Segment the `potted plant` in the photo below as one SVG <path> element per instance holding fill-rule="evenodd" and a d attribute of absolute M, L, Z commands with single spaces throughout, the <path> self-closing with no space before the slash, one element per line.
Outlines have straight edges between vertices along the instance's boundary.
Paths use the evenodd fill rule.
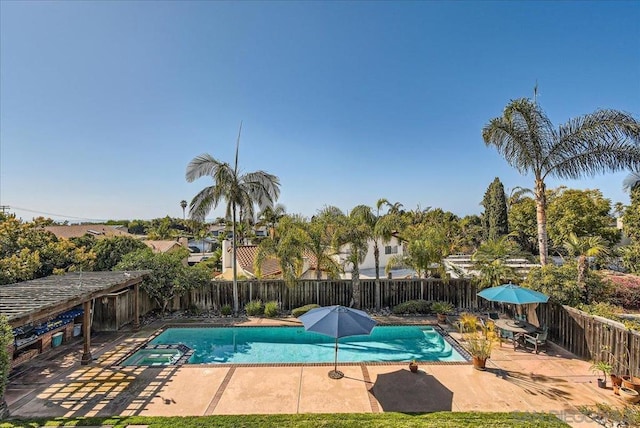
<path fill-rule="evenodd" d="M 437 314 L 438 322 L 442 324 L 446 323 L 446 315 L 453 311 L 454 307 L 451 303 L 442 301 L 433 303 L 432 307 L 432 311 Z"/>
<path fill-rule="evenodd" d="M 415 359 L 411 361 L 409 365 L 410 371 L 413 373 L 417 373 L 418 369 L 418 365 Z"/>
<path fill-rule="evenodd" d="M 490 357 L 494 344 L 499 340 L 494 330 L 489 326 L 483 326 L 481 329 L 464 335 L 467 350 L 468 350 L 472 357 L 473 367 L 478 370 L 485 370 L 486 364 L 486 360 Z"/>
<path fill-rule="evenodd" d="M 608 362 L 602 361 L 597 361 L 592 363 L 590 367 L 591 372 L 596 373 L 602 373 L 603 377 L 597 379 L 598 387 L 602 388 L 606 388 L 606 382 L 607 376 L 612 372 L 612 366 Z"/>

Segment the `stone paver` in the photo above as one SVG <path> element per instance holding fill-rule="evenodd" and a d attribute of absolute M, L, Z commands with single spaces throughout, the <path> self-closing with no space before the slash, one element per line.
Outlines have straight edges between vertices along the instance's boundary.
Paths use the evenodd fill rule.
<path fill-rule="evenodd" d="M 328 377 L 328 373 L 334 367 L 320 366 L 303 367 L 301 387 L 299 397 L 299 405 L 295 413 L 348 413 L 352 412 L 359 413 L 372 411 L 367 390 L 368 386 L 365 382 L 360 366 L 338 366 L 338 370 L 342 371 L 346 377 L 339 379 L 332 379 Z"/>

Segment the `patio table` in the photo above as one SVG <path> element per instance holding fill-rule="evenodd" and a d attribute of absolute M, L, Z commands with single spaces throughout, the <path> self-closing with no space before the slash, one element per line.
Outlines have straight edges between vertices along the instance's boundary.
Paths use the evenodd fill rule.
<path fill-rule="evenodd" d="M 525 334 L 529 334 L 533 333 L 538 329 L 535 325 L 522 321 L 515 320 L 511 319 L 502 319 L 494 321 L 496 328 L 503 330 L 509 331 L 514 333 L 513 346 L 514 344 L 514 351 L 518 345 L 519 339 Z"/>

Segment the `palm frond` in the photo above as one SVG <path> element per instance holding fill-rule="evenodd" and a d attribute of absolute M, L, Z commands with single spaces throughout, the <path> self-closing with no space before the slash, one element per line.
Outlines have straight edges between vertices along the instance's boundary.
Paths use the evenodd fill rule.
<path fill-rule="evenodd" d="M 188 164 L 185 177 L 188 182 L 192 182 L 204 176 L 214 176 L 216 170 L 225 167 L 230 168 L 229 165 L 219 161 L 210 155 L 205 153 L 196 157 Z"/>
<path fill-rule="evenodd" d="M 636 172 L 632 172 L 624 179 L 623 184 L 623 189 L 629 193 L 638 186 L 640 186 L 640 173 Z"/>

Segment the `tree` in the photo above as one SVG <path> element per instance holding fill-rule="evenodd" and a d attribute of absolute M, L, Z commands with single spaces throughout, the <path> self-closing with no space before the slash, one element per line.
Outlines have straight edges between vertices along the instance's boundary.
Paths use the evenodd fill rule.
<path fill-rule="evenodd" d="M 11 370 L 11 362 L 12 356 L 10 356 L 8 351 L 9 345 L 13 343 L 14 337 L 11 327 L 5 315 L 0 315 L 0 420 L 9 415 L 8 414 L 6 403 L 4 396 L 9 374 Z"/>
<path fill-rule="evenodd" d="M 548 202 L 547 216 L 548 222 L 548 234 L 552 247 L 555 251 L 563 252 L 566 248 L 565 244 L 572 234 L 579 236 L 598 236 L 606 241 L 607 246 L 611 247 L 620 240 L 620 232 L 614 225 L 614 219 L 610 216 L 611 208 L 611 203 L 609 199 L 605 199 L 599 190 L 580 190 L 563 188 L 553 192 L 548 192 L 547 198 Z"/>
<path fill-rule="evenodd" d="M 407 266 L 416 271 L 418 277 L 427 277 L 430 272 L 434 269 L 434 265 L 437 264 L 436 271 L 441 277 L 446 278 L 445 266 L 442 261 L 449 253 L 450 243 L 447 238 L 445 229 L 440 225 L 431 225 L 422 224 L 408 227 L 403 233 L 403 237 L 407 243 L 405 246 L 405 254 L 392 257 L 389 261 L 386 268 L 387 274 L 394 266 Z"/>
<path fill-rule="evenodd" d="M 69 240 L 57 238 L 54 234 L 43 229 L 40 225 L 49 223 L 41 220 L 24 223 L 11 215 L 4 216 L 0 224 L 0 284 L 5 284 L 29 280 L 69 271 L 86 270 L 92 270 L 95 258 L 94 253 L 82 246 L 78 246 Z"/>
<path fill-rule="evenodd" d="M 601 110 L 573 119 L 555 129 L 549 119 L 535 101 L 523 98 L 512 101 L 506 106 L 502 117 L 493 118 L 482 130 L 483 138 L 487 146 L 494 146 L 510 165 L 514 167 L 522 174 L 534 174 L 534 192 L 536 205 L 540 261 L 543 266 L 548 263 L 546 204 L 546 190 L 545 179 L 550 176 L 565 179 L 577 179 L 583 176 L 607 172 L 614 172 L 627 168 L 640 171 L 640 123 L 629 114 L 614 110 Z"/>
<path fill-rule="evenodd" d="M 188 164 L 186 172 L 186 181 L 191 182 L 206 175 L 213 179 L 214 184 L 206 187 L 191 200 L 189 212 L 191 218 L 204 221 L 206 215 L 222 201 L 226 201 L 226 218 L 231 219 L 233 227 L 233 288 L 234 312 L 238 313 L 239 309 L 237 279 L 237 239 L 236 228 L 238 210 L 244 212 L 253 219 L 254 213 L 254 205 L 257 204 L 261 210 L 275 203 L 280 193 L 278 177 L 263 171 L 240 174 L 238 168 L 238 156 L 240 137 L 239 131 L 236 147 L 235 162 L 232 168 L 228 163 L 217 160 L 207 153 L 196 157 Z"/>
<path fill-rule="evenodd" d="M 275 228 L 282 217 L 286 216 L 286 207 L 281 204 L 276 204 L 274 207 L 268 206 L 263 209 L 258 216 L 260 223 L 266 226 L 270 236 L 273 238 L 275 233 Z"/>
<path fill-rule="evenodd" d="M 623 219 L 623 231 L 631 240 L 631 244 L 621 249 L 623 261 L 623 265 L 633 273 L 640 274 L 640 173 L 633 172 L 626 177 L 623 183 L 624 190 L 629 192 L 631 201 L 630 205 L 625 208 Z"/>
<path fill-rule="evenodd" d="M 188 250 L 182 249 L 166 253 L 153 253 L 148 247 L 125 255 L 120 263 L 113 270 L 151 270 L 151 274 L 147 276 L 141 286 L 147 293 L 161 308 L 164 315 L 171 300 L 193 288 L 205 285 L 210 279 L 210 271 L 196 266 L 185 266 L 184 261 L 188 255 Z"/>
<path fill-rule="evenodd" d="M 523 282 L 522 286 L 541 292 L 550 297 L 550 300 L 558 304 L 567 305 L 575 307 L 582 303 L 584 298 L 584 288 L 578 285 L 576 280 L 577 274 L 577 265 L 573 260 L 559 267 L 552 264 L 531 269 L 526 278 Z M 608 299 L 609 291 L 608 281 L 605 281 L 601 275 L 595 271 L 587 271 L 585 280 L 588 288 L 594 301 L 602 301 Z"/>
<path fill-rule="evenodd" d="M 186 200 L 181 200 L 180 205 L 183 211 L 183 221 L 185 218 L 185 211 L 188 204 Z"/>
<path fill-rule="evenodd" d="M 452 252 L 459 252 L 467 254 L 472 253 L 476 250 L 482 241 L 483 231 L 482 232 L 481 218 L 477 215 L 467 215 L 458 222 L 459 226 L 459 230 L 455 237 L 455 245 Z"/>
<path fill-rule="evenodd" d="M 504 187 L 497 176 L 487 189 L 482 204 L 485 210 L 482 216 L 482 221 L 484 236 L 485 239 L 497 239 L 509 233 L 508 226 L 507 205 Z"/>
<path fill-rule="evenodd" d="M 145 244 L 141 241 L 132 237 L 126 236 L 115 236 L 98 240 L 94 246 L 93 251 L 96 255 L 95 269 L 99 271 L 105 271 L 112 270 L 122 259 L 127 254 L 142 249 L 147 248 Z"/>
<path fill-rule="evenodd" d="M 274 229 L 274 234 L 262 240 L 258 247 L 254 264 L 254 269 L 258 278 L 260 278 L 262 265 L 267 258 L 275 258 L 279 264 L 282 272 L 282 276 L 286 284 L 290 286 L 294 285 L 296 280 L 303 274 L 302 270 L 304 265 L 304 252 L 308 238 L 302 224 L 303 222 L 301 218 L 288 216 L 281 219 L 281 223 L 277 226 L 278 234 Z"/>
<path fill-rule="evenodd" d="M 386 199 L 382 198 L 377 201 L 375 215 L 370 207 L 363 205 L 359 205 L 353 209 L 351 215 L 358 217 L 367 228 L 368 239 L 372 239 L 373 247 L 375 270 L 375 307 L 379 311 L 381 303 L 381 289 L 379 272 L 380 268 L 380 254 L 379 243 L 387 244 L 401 225 L 401 217 L 397 214 L 380 215 L 380 211 L 383 205 L 391 206 Z"/>
<path fill-rule="evenodd" d="M 509 220 L 509 228 L 511 231 L 511 235 L 521 248 L 525 251 L 532 254 L 536 254 L 538 250 L 537 239 L 536 204 L 533 198 L 525 197 L 516 201 L 510 206 L 508 214 Z"/>
<path fill-rule="evenodd" d="M 335 279 L 339 278 L 341 268 L 336 260 L 332 255 L 336 252 L 332 245 L 332 231 L 337 226 L 331 222 L 332 220 L 330 216 L 325 216 L 321 212 L 309 222 L 305 222 L 303 226 L 307 235 L 305 243 L 305 248 L 316 260 L 316 279 L 320 281 L 322 272 L 327 272 L 328 277 Z"/>
<path fill-rule="evenodd" d="M 346 253 L 345 264 L 352 264 L 351 280 L 352 278 L 352 296 L 351 305 L 356 308 L 360 308 L 360 291 L 359 266 L 365 259 L 368 249 L 368 240 L 371 235 L 371 229 L 367 221 L 366 216 L 367 206 L 357 206 L 346 216 L 337 209 L 332 207 L 332 211 L 325 210 L 325 215 L 332 219 L 336 225 L 334 237 L 334 248 L 347 248 Z"/>
<path fill-rule="evenodd" d="M 587 272 L 589 268 L 589 258 L 594 257 L 605 256 L 609 254 L 609 248 L 603 238 L 598 236 L 582 237 L 578 237 L 572 232 L 565 243 L 565 247 L 569 255 L 573 257 L 577 257 L 577 283 L 584 291 L 584 303 L 591 303 L 591 294 L 586 282 Z"/>

